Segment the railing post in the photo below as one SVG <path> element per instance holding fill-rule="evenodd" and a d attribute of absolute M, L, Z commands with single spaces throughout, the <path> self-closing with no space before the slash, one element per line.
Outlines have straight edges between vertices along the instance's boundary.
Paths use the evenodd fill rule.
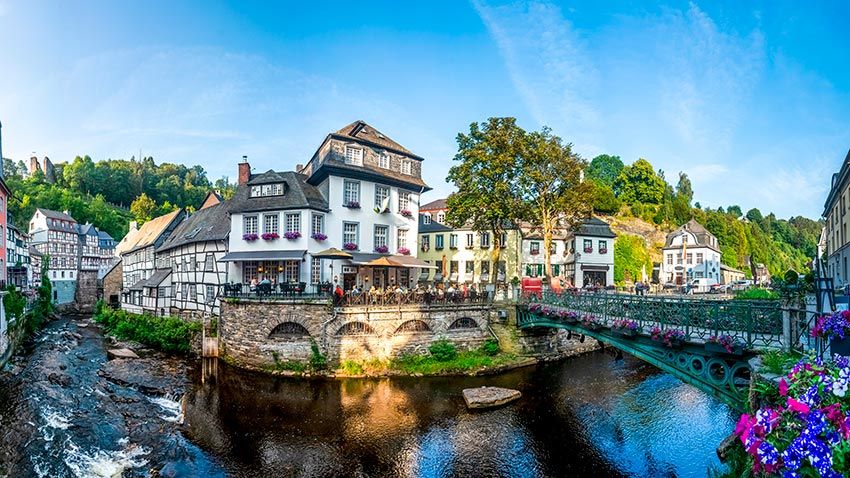
<path fill-rule="evenodd" d="M 782 310 L 782 349 L 784 352 L 788 352 L 791 350 L 793 343 L 791 320 L 791 313 L 790 308 L 784 307 L 780 310 Z"/>

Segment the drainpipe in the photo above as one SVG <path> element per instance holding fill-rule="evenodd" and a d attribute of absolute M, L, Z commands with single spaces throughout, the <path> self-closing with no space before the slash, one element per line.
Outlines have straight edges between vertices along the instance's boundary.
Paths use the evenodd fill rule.
<path fill-rule="evenodd" d="M 336 319 L 336 315 L 337 315 L 335 306 L 333 309 L 332 317 L 326 321 L 322 325 L 322 344 L 326 352 L 328 352 L 327 333 L 326 335 L 327 326 Z"/>

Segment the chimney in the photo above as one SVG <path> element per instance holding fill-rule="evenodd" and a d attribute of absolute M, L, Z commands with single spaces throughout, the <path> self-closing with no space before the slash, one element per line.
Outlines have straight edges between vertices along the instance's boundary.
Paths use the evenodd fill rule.
<path fill-rule="evenodd" d="M 129 229 L 130 231 L 134 231 L 138 230 L 138 225 L 137 221 L 130 221 L 129 225 Z"/>
<path fill-rule="evenodd" d="M 305 167 L 301 164 L 297 164 L 295 170 L 296 172 L 301 173 L 301 172 L 304 168 Z"/>
<path fill-rule="evenodd" d="M 250 179 L 251 173 L 251 169 L 250 165 L 247 160 L 247 156 L 243 154 L 242 161 L 238 165 L 238 180 L 237 185 L 242 185 L 246 184 Z"/>

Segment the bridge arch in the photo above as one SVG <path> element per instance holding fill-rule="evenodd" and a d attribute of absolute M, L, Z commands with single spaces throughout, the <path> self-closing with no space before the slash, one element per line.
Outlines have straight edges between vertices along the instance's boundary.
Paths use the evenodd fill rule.
<path fill-rule="evenodd" d="M 394 335 L 402 334 L 407 333 L 419 333 L 432 331 L 430 327 L 425 321 L 416 319 L 411 319 L 413 320 L 408 320 L 399 325 L 395 330 Z"/>
<path fill-rule="evenodd" d="M 268 338 L 273 339 L 295 339 L 306 338 L 311 335 L 307 328 L 303 325 L 297 322 L 291 321 L 285 321 L 276 325 L 270 332 Z"/>
<path fill-rule="evenodd" d="M 448 329 L 449 331 L 469 329 L 475 329 L 479 328 L 478 323 L 473 318 L 469 317 L 462 317 L 455 320 L 449 325 Z"/>
<path fill-rule="evenodd" d="M 374 329 L 367 323 L 359 321 L 352 321 L 343 325 L 336 331 L 336 335 L 341 336 L 350 336 L 375 335 Z"/>

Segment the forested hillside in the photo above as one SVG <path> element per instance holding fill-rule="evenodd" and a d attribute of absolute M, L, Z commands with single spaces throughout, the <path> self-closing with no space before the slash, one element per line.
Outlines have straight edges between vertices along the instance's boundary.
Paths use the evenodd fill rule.
<path fill-rule="evenodd" d="M 14 197 L 9 202 L 8 209 L 15 225 L 24 230 L 37 207 L 68 211 L 80 223 L 90 222 L 120 240 L 127 232 L 129 221 L 134 219 L 142 222 L 181 207 L 196 208 L 211 189 L 220 189 L 225 196 L 231 195 L 233 187 L 224 177 L 212 183 L 201 166 L 190 167 L 168 163 L 156 164 L 151 157 L 142 159 L 93 161 L 89 156 L 77 157 L 70 163 L 59 163 L 54 166 L 54 181 L 49 181 L 41 170 L 28 177 L 25 162 L 4 161 L 6 179 Z"/>
<path fill-rule="evenodd" d="M 665 233 L 694 218 L 717 237 L 722 254 L 722 263 L 749 273 L 747 260 L 750 256 L 754 262 L 766 264 L 772 275 L 780 274 L 789 269 L 804 270 L 807 262 L 815 256 L 822 223 L 800 216 L 781 220 L 771 213 L 764 215 L 759 209 L 753 208 L 744 213 L 738 204 L 714 209 L 701 207 L 698 202 L 693 202 L 694 194 L 690 180 L 685 173 L 679 173 L 675 187 L 668 182 L 663 171 L 656 171 L 646 159 L 639 159 L 630 165 L 624 165 L 618 156 L 601 155 L 591 161 L 585 177 L 595 185 L 594 209 L 598 214 L 609 215 L 622 219 L 633 217 L 649 222 Z M 634 279 L 646 261 L 647 254 L 654 256 L 663 245 L 656 239 L 644 240 L 646 251 L 639 251 L 632 237 L 619 242 L 619 254 L 615 243 L 617 281 Z M 646 239 L 647 234 L 638 234 Z"/>

